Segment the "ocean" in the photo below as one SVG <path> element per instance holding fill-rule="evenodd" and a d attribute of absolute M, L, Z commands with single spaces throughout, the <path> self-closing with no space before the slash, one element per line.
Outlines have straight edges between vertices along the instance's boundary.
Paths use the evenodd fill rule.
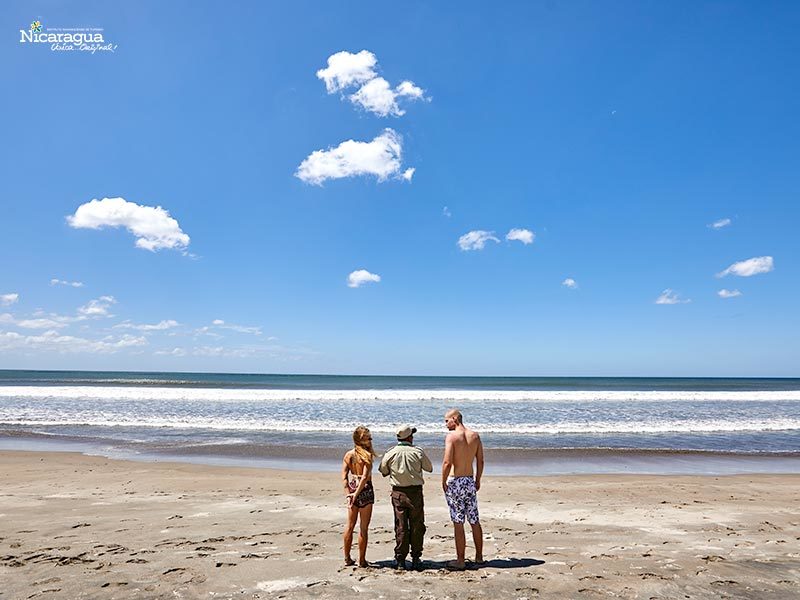
<path fill-rule="evenodd" d="M 443 414 L 454 406 L 462 411 L 467 425 L 479 431 L 497 473 L 664 472 L 800 472 L 800 379 L 712 378 L 412 377 L 37 371 L 0 371 L 0 449 L 74 450 L 114 457 L 299 468 L 336 468 L 357 424 L 370 427 L 379 453 L 392 445 L 394 428 L 405 422 L 419 429 L 414 441 L 439 457 L 445 433 Z"/>

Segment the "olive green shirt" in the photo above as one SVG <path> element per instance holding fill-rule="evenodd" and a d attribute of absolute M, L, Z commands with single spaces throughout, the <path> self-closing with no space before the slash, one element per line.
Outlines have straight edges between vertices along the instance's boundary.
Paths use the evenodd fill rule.
<path fill-rule="evenodd" d="M 398 442 L 398 445 L 387 451 L 380 463 L 379 471 L 384 477 L 389 476 L 391 485 L 401 487 L 423 485 L 423 476 L 422 471 L 432 472 L 433 468 L 430 459 L 421 448 L 414 446 L 408 442 Z"/>

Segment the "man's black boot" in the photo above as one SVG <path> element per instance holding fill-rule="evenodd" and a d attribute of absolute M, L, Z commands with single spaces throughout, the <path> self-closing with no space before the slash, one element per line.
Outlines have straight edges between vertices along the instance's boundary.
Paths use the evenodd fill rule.
<path fill-rule="evenodd" d="M 406 570 L 406 566 L 405 559 L 403 558 L 396 558 L 394 568 L 399 571 L 403 571 Z"/>
<path fill-rule="evenodd" d="M 423 570 L 422 560 L 419 558 L 412 558 L 411 567 L 412 570 L 419 571 Z"/>

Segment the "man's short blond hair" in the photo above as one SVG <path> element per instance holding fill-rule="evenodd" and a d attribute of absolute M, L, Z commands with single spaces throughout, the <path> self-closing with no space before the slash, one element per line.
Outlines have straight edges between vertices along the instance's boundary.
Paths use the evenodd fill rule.
<path fill-rule="evenodd" d="M 463 424 L 463 417 L 461 412 L 457 409 L 452 409 L 447 412 L 445 416 L 446 418 L 455 417 L 458 424 Z"/>

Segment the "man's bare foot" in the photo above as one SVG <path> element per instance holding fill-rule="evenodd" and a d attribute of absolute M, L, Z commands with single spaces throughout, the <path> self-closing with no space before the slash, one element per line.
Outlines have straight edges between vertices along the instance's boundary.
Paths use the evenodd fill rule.
<path fill-rule="evenodd" d="M 360 560 L 358 564 L 359 567 L 365 568 L 370 566 L 367 560 Z"/>
<path fill-rule="evenodd" d="M 465 562 L 460 562 L 456 560 L 453 560 L 446 563 L 446 567 L 451 570 L 461 571 L 465 570 L 466 566 Z"/>
<path fill-rule="evenodd" d="M 355 565 L 355 561 L 351 558 L 349 557 L 345 557 L 344 563 L 346 567 L 352 566 Z"/>
<path fill-rule="evenodd" d="M 477 565 L 481 565 L 485 564 L 485 559 L 481 556 L 476 555 L 474 562 Z"/>

